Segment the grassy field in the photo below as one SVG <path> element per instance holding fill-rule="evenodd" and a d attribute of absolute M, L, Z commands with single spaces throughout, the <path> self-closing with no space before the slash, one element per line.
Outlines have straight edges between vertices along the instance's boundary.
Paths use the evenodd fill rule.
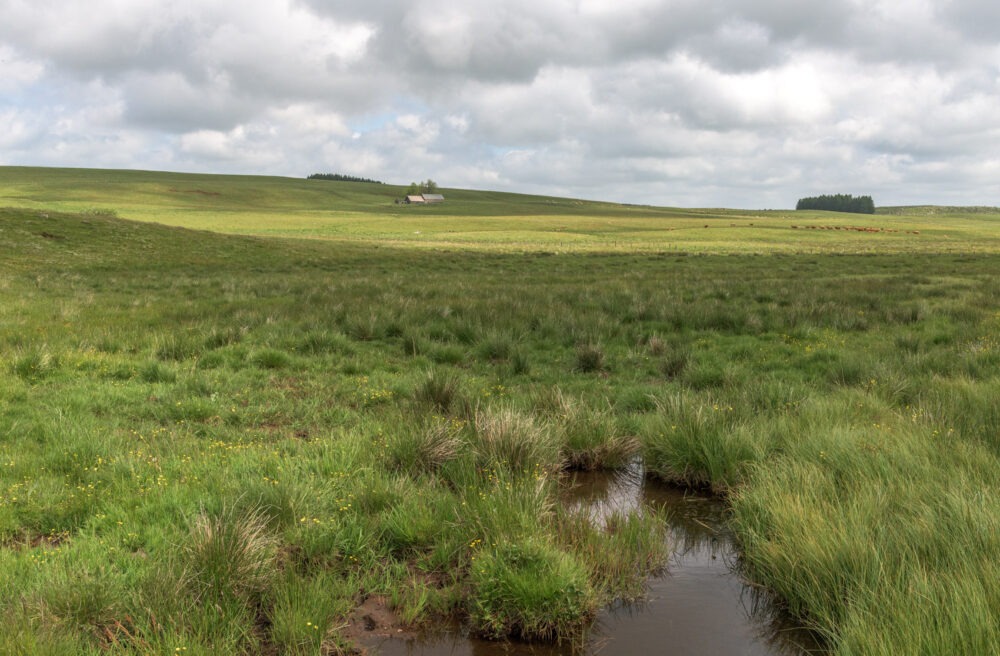
<path fill-rule="evenodd" d="M 596 527 L 555 503 L 560 473 L 572 468 L 617 468 L 641 456 L 650 474 L 728 496 L 748 578 L 777 592 L 800 622 L 818 630 L 837 654 L 992 654 L 1000 641 L 1000 217 L 989 212 L 906 212 L 865 217 L 822 213 L 673 210 L 447 190 L 444 206 L 397 208 L 401 188 L 316 181 L 145 173 L 0 168 L 0 254 L 0 652 L 33 654 L 334 653 L 350 650 L 356 609 L 377 607 L 403 627 L 459 616 L 483 636 L 574 639 L 609 598 L 641 596 L 643 578 L 665 559 L 660 518 L 636 513 Z"/>
<path fill-rule="evenodd" d="M 601 203 L 504 193 L 444 189 L 446 203 L 426 207 L 398 205 L 393 202 L 405 194 L 405 187 L 300 179 L 137 172 L 0 167 L 0 206 L 118 216 L 128 219 L 233 234 L 311 238 L 419 248 L 500 252 L 739 253 L 743 254 L 806 253 L 1000 253 L 1000 234 L 996 229 L 1000 210 L 935 214 L 922 207 L 900 215 L 906 208 L 890 208 L 891 214 L 875 216 L 816 212 L 679 209 Z"/>

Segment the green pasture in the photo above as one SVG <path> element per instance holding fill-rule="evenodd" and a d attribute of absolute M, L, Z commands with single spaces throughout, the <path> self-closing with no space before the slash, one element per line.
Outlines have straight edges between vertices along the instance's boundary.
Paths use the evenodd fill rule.
<path fill-rule="evenodd" d="M 833 654 L 995 654 L 1000 641 L 1000 268 L 997 215 L 987 211 L 917 211 L 860 216 L 820 213 L 656 209 L 450 189 L 442 206 L 402 209 L 391 202 L 402 188 L 320 181 L 149 173 L 2 168 L 0 177 L 0 296 L 0 654 L 336 654 L 353 650 L 358 609 L 378 605 L 401 630 L 457 619 L 483 637 L 579 642 L 599 607 L 614 599 L 641 599 L 645 577 L 666 563 L 662 516 L 638 511 L 595 525 L 556 502 L 565 471 L 622 468 L 641 458 L 648 475 L 726 496 L 746 579 L 777 594 L 795 621 L 820 633 Z"/>
<path fill-rule="evenodd" d="M 883 215 L 853 215 L 823 212 L 759 211 L 663 208 L 603 203 L 505 193 L 444 189 L 446 203 L 430 206 L 407 206 L 394 203 L 406 193 L 402 186 L 284 178 L 121 171 L 0 167 L 0 206 L 109 215 L 141 221 L 234 234 L 342 240 L 424 248 L 518 252 L 579 252 L 798 253 L 894 253 L 933 252 L 987 253 L 1000 251 L 1000 237 L 995 229 L 1000 213 L 989 212 L 933 214 L 920 207 L 908 215 L 902 207 Z"/>

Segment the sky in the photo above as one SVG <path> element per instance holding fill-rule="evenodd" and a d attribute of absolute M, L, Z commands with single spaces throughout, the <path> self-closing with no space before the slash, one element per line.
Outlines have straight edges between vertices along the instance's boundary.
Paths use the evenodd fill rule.
<path fill-rule="evenodd" d="M 0 164 L 304 176 L 329 171 L 402 184 L 431 178 L 443 187 L 503 190 L 632 203 L 687 207 L 790 208 L 801 197 L 830 193 L 871 194 L 877 204 L 1000 205 L 1000 3 L 991 0 L 301 0 L 0 0 Z"/>

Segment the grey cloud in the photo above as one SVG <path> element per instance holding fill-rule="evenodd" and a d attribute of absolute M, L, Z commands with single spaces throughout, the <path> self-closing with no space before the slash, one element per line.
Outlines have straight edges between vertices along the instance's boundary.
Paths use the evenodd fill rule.
<path fill-rule="evenodd" d="M 939 4 L 937 11 L 949 26 L 965 37 L 974 37 L 996 46 L 1000 32 L 1000 4 L 993 0 L 945 0 Z"/>
<path fill-rule="evenodd" d="M 806 40 L 821 43 L 842 43 L 851 24 L 858 11 L 857 5 L 846 0 L 759 0 L 755 2 L 743 2 L 732 0 L 727 8 L 748 21 L 766 27 L 776 38 L 783 41 Z"/>
<path fill-rule="evenodd" d="M 219 95 L 218 80 L 226 80 L 231 104 L 250 97 L 266 103 L 272 99 L 325 97 L 364 106 L 379 96 L 371 70 L 362 64 L 355 70 L 343 70 L 335 54 L 342 35 L 331 28 L 325 44 L 316 42 L 325 27 L 315 16 L 302 18 L 293 27 L 310 26 L 312 41 L 296 42 L 296 33 L 286 34 L 289 25 L 269 23 L 271 9 L 254 11 L 254 3 L 237 9 L 192 3 L 147 6 L 137 3 L 105 11 L 91 3 L 69 3 L 68 8 L 41 5 L 29 10 L 23 4 L 0 3 L 0 12 L 9 9 L 0 28 L 0 37 L 28 57 L 45 62 L 51 72 L 134 86 L 137 79 L 169 81 L 163 93 L 169 93 L 181 77 L 187 86 Z M 142 107 L 129 115 L 150 115 L 150 108 Z M 265 2 L 262 7 L 278 7 Z M 277 19 L 286 19 L 277 11 Z"/>
<path fill-rule="evenodd" d="M 249 0 L 238 6 L 223 0 L 138 1 L 105 9 L 101 0 L 55 4 L 0 0 L 0 51 L 13 74 L 3 79 L 0 113 L 17 134 L 0 140 L 0 159 L 75 165 L 111 165 L 299 175 L 318 169 L 342 170 L 399 182 L 431 176 L 444 184 L 495 187 L 631 201 L 701 205 L 787 206 L 800 191 L 862 191 L 870 186 L 886 194 L 929 194 L 937 170 L 941 197 L 963 189 L 975 203 L 996 192 L 994 145 L 1000 136 L 1000 83 L 994 27 L 1000 23 L 996 2 L 965 0 L 931 4 L 892 0 L 876 3 L 847 0 L 623 0 L 617 4 L 568 0 L 421 0 L 377 2 L 354 0 Z"/>
<path fill-rule="evenodd" d="M 525 1 L 445 3 L 428 0 L 403 3 L 327 3 L 320 0 L 301 0 L 319 13 L 364 21 L 379 27 L 377 46 L 380 57 L 412 75 L 421 75 L 429 70 L 488 80 L 528 81 L 545 66 L 582 66 L 660 56 L 688 49 L 730 68 L 743 70 L 763 66 L 779 59 L 789 43 L 806 41 L 819 44 L 842 43 L 857 9 L 845 0 L 831 1 L 771 0 L 752 2 L 725 0 L 708 3 L 691 0 L 670 0 L 602 14 L 586 14 L 571 2 L 542 3 Z M 722 49 L 708 47 L 712 39 L 722 39 Z"/>
<path fill-rule="evenodd" d="M 125 120 L 134 125 L 168 132 L 181 133 L 197 129 L 228 130 L 249 119 L 255 114 L 248 100 L 231 93 L 227 79 L 223 76 L 196 87 L 189 79 L 178 74 L 132 75 L 122 86 L 125 103 Z"/>
<path fill-rule="evenodd" d="M 546 66 L 590 65 L 608 60 L 669 51 L 696 25 L 699 30 L 711 26 L 711 15 L 697 8 L 697 3 L 688 0 L 658 5 L 638 13 L 621 12 L 599 17 L 582 15 L 570 2 L 544 3 L 522 0 L 499 3 L 474 0 L 463 3 L 420 2 L 386 3 L 370 6 L 354 3 L 332 5 L 316 0 L 304 0 L 313 10 L 331 16 L 344 16 L 379 26 L 374 48 L 377 54 L 390 68 L 418 78 L 431 74 L 443 74 L 485 81 L 529 81 Z"/>
<path fill-rule="evenodd" d="M 193 20 L 180 17 L 162 21 L 155 15 L 149 16 L 140 4 L 119 7 L 107 11 L 87 3 L 69 3 L 65 6 L 39 4 L 26 11 L 27 5 L 3 6 L 11 3 L 1 3 L 0 8 L 6 19 L 0 26 L 0 35 L 6 42 L 35 57 L 42 58 L 61 70 L 109 78 L 130 70 L 145 70 L 156 71 L 184 67 L 204 35 Z"/>
<path fill-rule="evenodd" d="M 760 70 L 780 63 L 788 57 L 788 49 L 775 46 L 772 42 L 770 33 L 761 24 L 742 22 L 722 24 L 712 33 L 694 37 L 686 43 L 686 47 L 692 54 L 718 70 L 740 73 Z"/>

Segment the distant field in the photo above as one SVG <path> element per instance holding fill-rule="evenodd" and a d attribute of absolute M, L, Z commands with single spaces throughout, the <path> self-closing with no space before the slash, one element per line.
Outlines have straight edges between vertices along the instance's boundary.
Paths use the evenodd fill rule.
<path fill-rule="evenodd" d="M 566 471 L 627 468 L 640 457 L 648 476 L 725 495 L 741 551 L 741 573 L 779 596 L 794 622 L 818 632 L 834 655 L 997 654 L 1000 623 L 1000 216 L 979 210 L 880 215 L 658 209 L 448 189 L 444 206 L 405 209 L 392 204 L 402 188 L 320 181 L 153 173 L 2 168 L 0 172 L 0 654 L 351 654 L 366 613 L 377 611 L 394 632 L 456 619 L 478 636 L 562 641 L 569 654 L 602 604 L 643 597 L 645 576 L 667 562 L 662 517 L 641 510 L 613 516 L 600 526 L 556 501 Z"/>
<path fill-rule="evenodd" d="M 395 205 L 406 189 L 398 186 L 268 177 L 222 176 L 147 172 L 48 169 L 0 167 L 0 206 L 79 212 L 111 213 L 122 218 L 234 234 L 349 240 L 390 245 L 468 250 L 578 252 L 813 253 L 1000 252 L 1000 212 L 954 208 L 942 216 L 917 207 L 912 214 L 854 215 L 823 212 L 763 211 L 655 208 L 493 192 L 444 189 L 445 204 L 423 207 Z"/>

